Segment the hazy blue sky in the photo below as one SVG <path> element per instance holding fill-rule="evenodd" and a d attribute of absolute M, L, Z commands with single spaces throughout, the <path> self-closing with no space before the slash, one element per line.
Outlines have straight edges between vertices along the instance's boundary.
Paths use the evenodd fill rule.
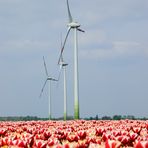
<path fill-rule="evenodd" d="M 80 0 L 69 0 L 71 11 L 73 18 L 81 24 L 81 28 L 85 30 L 85 34 L 79 32 L 79 72 L 80 94 L 80 116 L 83 117 L 95 116 L 97 113 L 99 117 L 106 115 L 111 116 L 116 114 L 127 115 L 133 115 L 139 117 L 148 116 L 148 28 L 148 0 Z M 16 115 L 21 116 L 31 115 L 35 116 L 44 117 L 48 117 L 48 87 L 46 87 L 41 99 L 39 96 L 42 86 L 46 78 L 42 57 L 45 56 L 47 63 L 49 72 L 52 77 L 58 77 L 59 68 L 57 64 L 60 48 L 60 34 L 62 33 L 64 39 L 67 29 L 67 15 L 66 0 L 0 0 L 0 116 L 12 116 Z M 68 114 L 73 116 L 73 106 L 74 102 L 73 95 L 73 32 L 71 32 L 64 53 L 64 60 L 70 64 L 67 68 Z M 63 115 L 63 75 L 61 75 L 60 84 L 52 83 L 52 113 L 54 117 L 59 117 Z"/>

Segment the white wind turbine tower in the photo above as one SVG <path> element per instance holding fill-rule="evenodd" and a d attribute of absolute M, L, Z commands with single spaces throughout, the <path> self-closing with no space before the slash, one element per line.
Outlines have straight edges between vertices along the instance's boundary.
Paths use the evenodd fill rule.
<path fill-rule="evenodd" d="M 60 61 L 59 60 L 60 70 L 59 77 L 60 79 L 61 70 L 63 70 L 63 74 L 64 84 L 64 120 L 68 119 L 67 118 L 67 89 L 66 76 L 66 66 L 68 66 L 68 64 L 64 62 L 63 57 L 61 54 Z M 61 36 L 61 48 L 62 46 L 62 34 Z"/>
<path fill-rule="evenodd" d="M 49 91 L 48 93 L 49 97 L 49 101 L 48 99 L 49 103 L 48 101 L 49 105 L 49 119 L 50 121 L 52 116 L 51 115 L 51 81 L 59 81 L 49 76 L 46 64 L 44 57 L 43 55 L 43 59 L 45 71 L 47 77 L 41 90 L 40 96 L 40 98 L 42 94 L 46 85 L 47 81 L 48 81 L 49 86 L 48 84 L 49 89 L 48 87 Z"/>
<path fill-rule="evenodd" d="M 70 10 L 68 0 L 67 1 L 67 6 L 69 21 L 68 26 L 68 30 L 65 38 L 64 43 L 61 50 L 60 57 L 58 63 L 59 63 L 64 50 L 65 45 L 69 34 L 72 28 L 74 31 L 74 117 L 75 119 L 79 119 L 79 83 L 78 68 L 78 44 L 77 31 L 85 32 L 81 29 L 80 28 L 80 24 L 77 22 L 73 20 Z"/>
<path fill-rule="evenodd" d="M 62 55 L 61 58 L 59 65 L 60 63 L 60 68 L 63 69 L 63 73 L 64 83 L 64 120 L 68 119 L 67 118 L 67 89 L 66 76 L 66 66 L 68 66 L 68 64 L 64 62 L 63 57 Z"/>

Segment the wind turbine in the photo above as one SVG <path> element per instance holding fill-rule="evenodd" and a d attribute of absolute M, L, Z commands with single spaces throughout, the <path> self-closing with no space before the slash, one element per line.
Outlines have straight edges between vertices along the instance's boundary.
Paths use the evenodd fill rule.
<path fill-rule="evenodd" d="M 66 76 L 66 66 L 68 66 L 68 64 L 64 62 L 62 55 L 61 58 L 59 65 L 60 63 L 60 68 L 63 69 L 63 73 L 64 83 L 64 120 L 68 119 L 67 118 L 67 89 Z"/>
<path fill-rule="evenodd" d="M 67 6 L 68 14 L 69 22 L 67 26 L 68 26 L 68 30 L 65 38 L 64 43 L 62 47 L 58 63 L 59 65 L 61 57 L 63 53 L 66 42 L 69 34 L 72 28 L 74 31 L 74 117 L 75 119 L 79 119 L 79 83 L 78 68 L 78 42 L 77 31 L 85 32 L 81 29 L 80 28 L 80 24 L 77 22 L 73 20 L 70 10 L 68 0 L 67 1 Z"/>
<path fill-rule="evenodd" d="M 49 97 L 49 120 L 51 120 L 51 81 L 59 81 L 49 76 L 46 64 L 44 56 L 43 55 L 43 59 L 45 71 L 47 77 L 41 90 L 40 96 L 40 98 L 42 94 L 47 83 L 48 80 L 48 86 L 49 88 L 48 87 L 49 91 L 49 95 L 48 93 Z"/>
<path fill-rule="evenodd" d="M 68 64 L 64 62 L 63 58 L 62 54 L 59 62 L 60 68 L 59 78 L 60 78 L 61 70 L 63 70 L 63 74 L 64 84 L 64 120 L 68 119 L 67 118 L 67 89 L 66 76 L 66 66 L 68 66 Z M 62 46 L 62 34 L 61 36 L 61 48 Z"/>

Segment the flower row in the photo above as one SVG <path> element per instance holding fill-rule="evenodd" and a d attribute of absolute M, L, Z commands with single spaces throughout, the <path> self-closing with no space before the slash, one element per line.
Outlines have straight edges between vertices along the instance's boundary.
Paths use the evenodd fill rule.
<path fill-rule="evenodd" d="M 97 120 L 99 121 L 94 120 L 90 121 L 82 120 L 74 120 L 70 121 L 39 121 L 17 122 L 0 122 L 0 147 L 4 148 L 9 147 L 33 148 L 46 148 L 50 147 L 63 148 L 88 148 L 86 147 L 95 148 L 101 147 L 112 148 L 127 147 L 144 148 L 148 148 L 148 121 L 132 120 L 123 120 L 117 121 L 109 120 L 111 121 Z"/>

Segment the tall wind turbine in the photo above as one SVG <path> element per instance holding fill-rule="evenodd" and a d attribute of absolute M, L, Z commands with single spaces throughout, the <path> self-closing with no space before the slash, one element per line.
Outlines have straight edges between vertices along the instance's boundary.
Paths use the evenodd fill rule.
<path fill-rule="evenodd" d="M 67 118 L 67 89 L 66 76 L 66 67 L 68 64 L 64 62 L 63 57 L 62 55 L 61 58 L 59 65 L 60 63 L 60 68 L 63 69 L 63 73 L 64 83 L 64 120 L 68 119 Z"/>
<path fill-rule="evenodd" d="M 48 93 L 49 97 L 49 103 L 48 101 L 49 105 L 49 120 L 51 120 L 51 81 L 59 81 L 49 76 L 46 64 L 44 57 L 43 55 L 43 59 L 45 71 L 47 77 L 41 90 L 40 96 L 40 98 L 42 94 L 47 83 L 47 80 L 49 85 L 48 84 L 49 89 L 48 87 L 49 91 L 49 95 Z"/>
<path fill-rule="evenodd" d="M 58 63 L 59 63 L 64 50 L 65 45 L 69 34 L 72 28 L 74 31 L 74 117 L 75 119 L 79 119 L 79 83 L 78 68 L 78 42 L 77 31 L 85 32 L 81 29 L 80 28 L 80 24 L 77 22 L 73 20 L 70 10 L 68 0 L 67 1 L 67 5 L 68 15 L 69 21 L 68 26 L 68 30 L 65 38 L 64 43 L 61 50 L 60 57 Z"/>

